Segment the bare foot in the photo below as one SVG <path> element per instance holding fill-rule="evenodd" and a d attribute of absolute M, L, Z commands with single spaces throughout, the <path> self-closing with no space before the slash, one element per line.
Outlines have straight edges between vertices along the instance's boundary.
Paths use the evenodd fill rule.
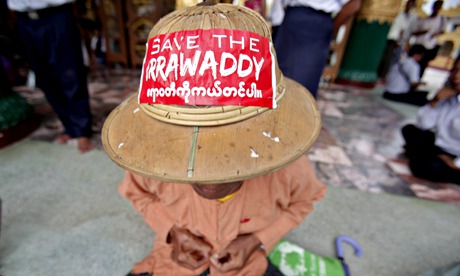
<path fill-rule="evenodd" d="M 88 137 L 80 137 L 78 138 L 77 139 L 77 145 L 80 152 L 81 153 L 85 153 L 93 149 L 94 147 L 93 143 L 91 141 Z"/>
<path fill-rule="evenodd" d="M 432 189 L 426 186 L 417 184 L 413 184 L 409 187 L 418 197 L 426 199 L 456 203 L 460 203 L 460 189 L 453 185 L 445 184 L 440 185 L 440 189 Z"/>
<path fill-rule="evenodd" d="M 70 135 L 66 134 L 61 134 L 59 135 L 55 138 L 54 143 L 59 144 L 66 144 L 68 141 L 72 139 L 72 137 Z"/>

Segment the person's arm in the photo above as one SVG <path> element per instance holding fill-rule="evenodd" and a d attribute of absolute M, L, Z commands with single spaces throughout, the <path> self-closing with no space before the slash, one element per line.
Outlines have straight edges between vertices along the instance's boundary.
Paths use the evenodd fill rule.
<path fill-rule="evenodd" d="M 420 67 L 419 65 L 415 66 L 409 64 L 409 63 L 406 62 L 400 65 L 405 74 L 408 78 L 411 88 L 412 91 L 418 86 L 422 84 L 424 84 L 425 83 L 421 81 L 420 76 Z"/>
<path fill-rule="evenodd" d="M 425 105 L 420 108 L 417 114 L 416 121 L 417 119 L 417 126 L 422 129 L 426 130 L 436 128 L 437 124 L 438 117 L 440 112 L 440 104 L 445 100 L 455 95 L 455 91 L 450 88 L 444 87 L 439 90 L 434 98 Z"/>
<path fill-rule="evenodd" d="M 419 26 L 423 25 L 423 19 L 419 18 L 418 18 L 413 25 L 411 29 L 412 29 L 412 35 L 414 36 L 418 36 L 426 34 L 428 31 L 429 30 L 423 29 Z"/>
<path fill-rule="evenodd" d="M 405 48 L 403 48 L 407 53 L 410 47 L 409 41 L 413 35 L 414 30 L 415 31 L 417 27 L 417 23 L 418 19 L 417 17 L 411 15 L 411 17 L 405 29 L 404 28 L 405 34 L 404 33 L 406 39 L 405 44 L 406 45 L 401 45 Z"/>
<path fill-rule="evenodd" d="M 225 272 L 242 268 L 251 255 L 258 249 L 261 247 L 261 243 L 257 237 L 253 234 L 247 234 L 243 235 L 239 235 L 236 239 L 234 239 L 229 246 L 220 252 L 213 255 L 210 259 L 210 261 L 215 268 L 220 272 L 225 273 Z"/>
<path fill-rule="evenodd" d="M 456 163 L 455 165 L 455 157 L 450 156 L 446 154 L 441 154 L 437 156 L 447 165 L 451 168 L 455 170 L 459 170 L 460 172 L 460 167 L 457 167 Z"/>
<path fill-rule="evenodd" d="M 430 36 L 433 38 L 434 38 L 441 35 L 445 33 L 446 27 L 447 25 L 446 18 L 441 16 L 440 18 L 441 22 L 440 21 L 440 26 L 437 32 L 435 32 Z"/>
<path fill-rule="evenodd" d="M 132 202 L 134 208 L 141 214 L 148 225 L 155 231 L 156 235 L 166 242 L 168 235 L 174 224 L 173 219 L 168 214 L 159 197 L 157 189 L 159 188 L 160 182 L 149 179 L 132 173 L 126 170 L 125 177 L 119 187 L 120 194 L 124 197 Z"/>
<path fill-rule="evenodd" d="M 428 31 L 426 30 L 419 30 L 412 32 L 413 37 L 414 36 L 418 36 L 426 34 Z"/>
<path fill-rule="evenodd" d="M 443 30 L 436 32 L 431 35 L 431 38 L 434 38 L 443 34 L 444 34 L 444 30 Z"/>
<path fill-rule="evenodd" d="M 172 248 L 171 259 L 179 265 L 192 270 L 196 269 L 208 263 L 211 250 L 211 246 L 202 239 L 194 235 L 187 229 L 176 226 L 173 219 L 169 215 L 160 198 L 160 192 L 162 189 L 161 182 L 143 177 L 126 171 L 124 179 L 119 187 L 121 195 L 131 201 L 135 209 L 139 211 L 147 223 L 156 233 L 157 237 L 171 245 Z"/>
<path fill-rule="evenodd" d="M 313 209 L 313 203 L 322 198 L 325 192 L 325 187 L 315 176 L 311 165 L 305 155 L 301 160 L 297 161 L 291 165 L 290 170 L 282 173 L 285 175 L 289 175 L 289 177 L 280 176 L 275 178 L 282 183 L 275 183 L 288 186 L 289 192 L 285 193 L 289 198 L 289 202 L 276 220 L 270 225 L 264 229 L 248 234 L 240 235 L 230 243 L 228 247 L 213 255 L 210 260 L 214 267 L 219 271 L 224 273 L 231 270 L 240 269 L 254 252 L 260 248 L 264 249 L 265 254 L 268 254 L 283 236 L 292 229 L 300 224 L 308 213 Z"/>
<path fill-rule="evenodd" d="M 168 241 L 172 246 L 171 259 L 178 264 L 189 269 L 194 270 L 206 264 L 208 264 L 210 256 L 211 250 L 211 246 L 201 238 L 194 235 L 187 229 L 177 226 L 173 226 L 169 233 L 168 237 Z"/>
<path fill-rule="evenodd" d="M 436 127 L 437 118 L 439 114 L 439 110 L 433 107 L 429 104 L 426 104 L 419 109 L 417 113 L 416 120 L 416 126 L 424 130 L 430 130 Z"/>
<path fill-rule="evenodd" d="M 334 18 L 333 26 L 335 34 L 337 32 L 341 25 L 345 23 L 348 19 L 355 15 L 358 10 L 360 9 L 361 5 L 361 0 L 349 0 L 351 1 L 347 2 L 337 14 Z"/>
<path fill-rule="evenodd" d="M 421 85 L 425 85 L 427 83 L 422 81 L 417 81 L 415 82 L 411 82 L 410 85 L 412 89 L 414 89 L 419 86 Z"/>
<path fill-rule="evenodd" d="M 401 41 L 403 37 L 405 32 L 404 23 L 404 17 L 403 13 L 400 12 L 396 17 L 391 25 L 390 29 L 389 30 L 388 35 L 395 31 L 396 29 L 397 34 L 398 34 L 395 42 L 397 47 L 401 46 L 399 44 Z"/>
<path fill-rule="evenodd" d="M 302 162 L 296 162 L 296 168 L 290 173 L 293 175 L 291 183 L 282 183 L 282 185 L 289 185 L 291 191 L 290 202 L 286 209 L 283 210 L 281 215 L 268 227 L 254 233 L 254 234 L 265 248 L 266 255 L 270 252 L 282 237 L 286 235 L 289 231 L 298 226 L 313 209 L 313 203 L 323 198 L 326 191 L 325 185 L 318 180 L 310 163 L 306 157 L 301 157 L 303 158 Z"/>
<path fill-rule="evenodd" d="M 452 97 L 456 96 L 456 94 L 455 90 L 449 87 L 442 87 L 437 93 L 433 99 L 429 101 L 429 105 L 432 107 L 434 107 L 440 102 L 448 99 Z"/>
<path fill-rule="evenodd" d="M 404 46 L 399 44 L 401 43 L 401 42 L 403 38 L 405 33 L 404 29 L 401 29 L 399 32 L 398 37 L 396 42 L 396 46 L 399 47 Z"/>

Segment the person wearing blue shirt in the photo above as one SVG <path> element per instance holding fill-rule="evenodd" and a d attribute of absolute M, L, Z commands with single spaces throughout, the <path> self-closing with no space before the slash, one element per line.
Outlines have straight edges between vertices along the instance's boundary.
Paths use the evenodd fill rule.
<path fill-rule="evenodd" d="M 385 89 L 383 96 L 386 99 L 399 102 L 421 106 L 425 105 L 428 101 L 427 98 L 428 92 L 424 91 L 418 91 L 416 90 L 419 85 L 423 84 L 420 79 L 420 66 L 418 62 L 422 59 L 426 51 L 424 46 L 416 44 L 409 49 L 408 56 L 404 56 L 391 66 L 386 80 Z"/>

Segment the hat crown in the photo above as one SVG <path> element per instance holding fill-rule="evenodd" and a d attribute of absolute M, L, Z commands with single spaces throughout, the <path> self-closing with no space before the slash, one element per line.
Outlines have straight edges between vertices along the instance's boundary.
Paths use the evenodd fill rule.
<path fill-rule="evenodd" d="M 152 29 L 149 35 L 149 39 L 154 36 L 183 30 L 208 29 L 230 29 L 254 32 L 271 40 L 271 31 L 266 21 L 260 14 L 255 11 L 245 7 L 231 4 L 216 4 L 212 2 L 206 1 L 197 5 L 174 11 L 165 16 L 158 21 Z"/>
<path fill-rule="evenodd" d="M 176 102 L 143 101 L 135 95 L 126 100 L 111 112 L 103 126 L 102 141 L 107 153 L 121 167 L 141 175 L 168 182 L 214 184 L 238 181 L 269 173 L 289 164 L 304 154 L 319 134 L 321 123 L 320 115 L 312 95 L 298 83 L 283 76 L 278 68 L 269 28 L 264 19 L 256 12 L 244 7 L 226 4 L 205 4 L 172 12 L 155 25 L 150 33 L 139 91 L 150 91 L 152 95 L 159 96 L 174 93 Z M 276 104 L 270 107 L 226 105 L 232 101 L 225 101 L 223 106 L 194 101 L 187 102 L 177 93 L 184 91 L 186 82 L 190 82 L 190 97 L 198 95 L 192 90 L 222 81 L 222 91 L 214 92 L 225 96 L 225 88 L 234 89 L 231 97 L 235 97 L 234 83 L 255 83 L 260 91 L 270 91 L 265 98 Z M 261 65 L 257 79 L 254 70 L 245 78 L 241 73 L 248 67 L 228 66 L 227 60 L 238 61 L 243 56 L 246 65 L 250 63 L 249 58 Z M 190 70 L 185 73 L 177 69 L 182 57 L 183 63 L 188 59 L 187 67 L 194 61 L 201 67 L 193 65 L 200 76 L 194 75 Z M 216 59 L 203 62 L 206 52 Z M 226 69 L 235 67 L 237 70 L 225 76 Z M 228 44 L 231 39 L 237 46 L 232 48 Z M 220 42 L 227 43 L 227 48 L 218 46 Z M 251 50 L 247 43 L 252 40 L 254 46 Z M 219 63 L 219 66 L 202 66 Z M 246 89 L 244 96 L 250 97 Z M 262 58 L 268 62 L 261 63 Z M 266 89 L 267 82 L 271 87 Z"/>
<path fill-rule="evenodd" d="M 275 107 L 284 94 L 285 85 L 282 73 L 279 69 L 271 37 L 271 30 L 264 18 L 257 12 L 245 7 L 229 4 L 216 4 L 212 2 L 203 2 L 198 5 L 175 11 L 161 18 L 152 29 L 148 37 L 148 41 L 156 37 L 182 31 L 205 30 L 211 30 L 215 29 L 244 31 L 256 34 L 269 40 L 269 47 L 272 57 L 273 68 L 270 74 L 275 81 L 273 87 L 274 93 L 272 101 Z M 207 105 L 203 106 L 172 104 L 141 104 L 141 109 L 150 116 L 158 120 L 174 124 L 194 126 L 211 126 L 227 124 L 241 121 L 259 114 L 269 109 L 268 107 L 254 106 L 245 106 L 237 104 L 221 105 Z M 259 75 L 267 74 L 269 72 L 263 71 Z"/>

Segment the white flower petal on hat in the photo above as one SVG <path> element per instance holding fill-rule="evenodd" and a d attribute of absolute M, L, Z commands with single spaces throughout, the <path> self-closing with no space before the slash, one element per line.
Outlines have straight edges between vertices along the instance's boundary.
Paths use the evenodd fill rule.
<path fill-rule="evenodd" d="M 258 158 L 259 156 L 260 155 L 256 153 L 252 147 L 250 147 L 251 153 L 251 157 L 254 158 Z"/>
<path fill-rule="evenodd" d="M 121 143 L 119 143 L 118 148 L 119 150 L 122 146 L 123 148 L 124 143 L 122 141 Z"/>
<path fill-rule="evenodd" d="M 137 113 L 139 110 L 139 108 L 136 108 L 133 112 L 133 113 Z"/>
<path fill-rule="evenodd" d="M 263 134 L 266 138 L 267 137 L 276 142 L 278 142 L 281 140 L 277 137 L 274 137 L 273 139 L 270 132 L 265 132 L 264 130 Z"/>

